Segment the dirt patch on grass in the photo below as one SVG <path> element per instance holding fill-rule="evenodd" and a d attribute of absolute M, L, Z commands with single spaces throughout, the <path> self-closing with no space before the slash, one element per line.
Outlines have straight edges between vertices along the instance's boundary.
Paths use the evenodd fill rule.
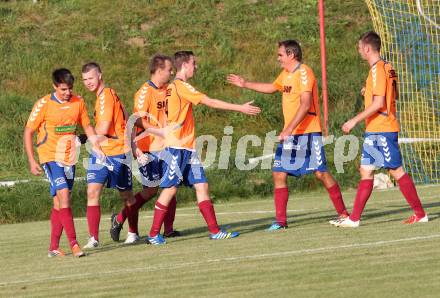
<path fill-rule="evenodd" d="M 126 44 L 130 46 L 135 47 L 142 48 L 146 46 L 146 44 L 147 44 L 145 39 L 141 37 L 132 37 L 125 41 Z"/>

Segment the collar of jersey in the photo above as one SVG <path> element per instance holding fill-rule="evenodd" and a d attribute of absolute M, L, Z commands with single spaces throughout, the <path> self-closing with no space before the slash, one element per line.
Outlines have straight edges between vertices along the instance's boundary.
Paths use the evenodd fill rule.
<path fill-rule="evenodd" d="M 302 63 L 300 63 L 292 70 L 294 71 L 290 72 L 287 70 L 286 71 L 291 74 L 295 73 L 300 67 L 301 67 Z"/>
<path fill-rule="evenodd" d="M 375 65 L 381 61 L 385 61 L 384 62 L 386 61 L 382 58 L 379 59 L 379 60 L 374 63 L 371 67 L 375 66 Z"/>
<path fill-rule="evenodd" d="M 62 104 L 66 102 L 62 102 L 60 100 L 56 98 L 55 93 L 55 92 L 51 94 L 51 98 L 50 99 L 58 103 L 58 104 Z M 65 101 L 67 102 L 69 101 Z"/>
<path fill-rule="evenodd" d="M 160 89 L 150 80 L 148 80 L 147 83 L 152 87 L 155 89 Z"/>
<path fill-rule="evenodd" d="M 103 86 L 105 87 L 98 93 L 100 94 L 97 94 L 97 97 L 99 97 L 104 91 L 107 87 Z"/>

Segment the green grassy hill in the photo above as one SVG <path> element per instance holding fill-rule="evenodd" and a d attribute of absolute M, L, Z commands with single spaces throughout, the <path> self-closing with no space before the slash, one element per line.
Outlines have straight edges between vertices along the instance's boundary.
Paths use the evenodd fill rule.
<path fill-rule="evenodd" d="M 197 88 L 213 97 L 235 102 L 244 102 L 252 98 L 263 109 L 262 115 L 254 118 L 196 107 L 197 133 L 222 137 L 225 124 L 234 126 L 234 143 L 245 134 L 263 136 L 268 132 L 282 127 L 280 95 L 261 95 L 226 85 L 225 76 L 232 71 L 252 80 L 272 82 L 280 70 L 275 58 L 278 40 L 291 38 L 298 39 L 303 47 L 305 63 L 311 66 L 320 80 L 319 30 L 316 0 L 245 1 L 197 1 L 193 0 L 181 1 L 76 1 L 4 1 L 0 2 L 0 169 L 0 180 L 30 177 L 22 144 L 22 130 L 34 102 L 51 91 L 50 74 L 55 67 L 66 67 L 72 70 L 77 79 L 75 90 L 85 98 L 91 114 L 94 95 L 86 92 L 81 83 L 80 70 L 82 64 L 91 60 L 97 61 L 102 66 L 106 83 L 116 89 L 127 107 L 131 111 L 133 94 L 148 77 L 147 67 L 149 58 L 156 53 L 173 54 L 176 50 L 191 49 L 197 54 L 199 62 L 198 74 L 192 82 Z M 359 93 L 367 68 L 358 58 L 355 46 L 360 33 L 371 28 L 367 6 L 360 0 L 326 1 L 326 23 L 328 67 L 330 134 L 341 135 L 340 125 L 362 105 Z M 238 171 L 232 166 L 230 170 L 208 170 L 208 177 L 212 183 L 211 189 L 215 198 L 224 200 L 233 195 L 243 197 L 253 194 L 271 194 L 270 170 Z M 18 211 L 18 206 L 4 207 L 34 193 L 36 207 L 47 201 L 47 184 L 33 183 L 9 189 L 0 188 L 0 200 L 3 205 L 0 209 L 1 221 L 11 221 L 11 214 Z M 357 179 L 355 163 L 345 166 L 346 174 L 335 174 L 342 186 L 349 188 Z M 312 177 L 290 181 L 295 190 L 317 188 L 317 182 Z M 326 146 L 331 171 L 335 173 L 333 163 L 333 146 Z M 75 197 L 84 199 L 84 182 L 78 182 Z M 248 157 L 261 155 L 263 148 L 248 148 Z M 113 192 L 106 192 L 104 196 L 112 202 L 116 200 Z M 191 192 L 183 191 L 181 198 L 192 198 Z M 22 215 L 12 216 L 17 220 L 22 220 Z M 84 171 L 80 169 L 77 176 L 83 175 Z M 108 204 L 110 209 L 117 202 Z"/>

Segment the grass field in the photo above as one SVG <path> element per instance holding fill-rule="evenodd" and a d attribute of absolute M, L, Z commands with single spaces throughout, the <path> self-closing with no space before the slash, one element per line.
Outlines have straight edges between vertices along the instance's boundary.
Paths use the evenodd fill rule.
<path fill-rule="evenodd" d="M 373 297 L 437 297 L 440 292 L 440 259 L 438 255 L 440 243 L 439 219 L 440 215 L 439 186 L 419 187 L 419 192 L 431 219 L 430 223 L 411 226 L 402 225 L 401 221 L 412 214 L 398 190 L 375 191 L 367 206 L 361 227 L 357 229 L 335 228 L 326 223 L 334 214 L 329 201 L 324 193 L 310 193 L 306 195 L 291 195 L 289 207 L 289 230 L 270 233 L 264 230 L 272 220 L 273 208 L 271 198 L 216 205 L 219 222 L 242 233 L 239 238 L 225 241 L 209 241 L 201 216 L 196 208 L 181 208 L 177 210 L 175 227 L 184 233 L 183 237 L 169 240 L 167 246 L 155 247 L 143 244 L 128 246 L 112 242 L 108 235 L 109 222 L 108 215 L 103 216 L 101 227 L 102 248 L 89 251 L 88 257 L 77 259 L 69 256 L 49 260 L 46 255 L 49 236 L 49 225 L 47 221 L 0 226 L 0 259 L 2 269 L 0 273 L 0 296 L 28 296 L 41 297 L 73 295 L 78 296 L 130 296 L 177 297 L 200 296 L 247 297 Z M 86 237 L 86 221 L 80 217 L 75 221 L 80 240 L 84 245 Z M 151 212 L 141 214 L 142 233 L 146 235 L 146 228 L 151 222 Z M 350 208 L 354 195 L 354 191 L 348 191 L 343 194 Z"/>

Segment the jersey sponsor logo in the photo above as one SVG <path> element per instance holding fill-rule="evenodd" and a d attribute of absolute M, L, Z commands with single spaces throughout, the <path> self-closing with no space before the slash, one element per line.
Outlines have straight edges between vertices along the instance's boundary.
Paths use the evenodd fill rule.
<path fill-rule="evenodd" d="M 283 93 L 290 93 L 292 89 L 292 86 L 283 86 Z"/>
<path fill-rule="evenodd" d="M 166 92 L 166 96 L 168 97 L 171 96 L 171 88 L 167 88 Z"/>
<path fill-rule="evenodd" d="M 158 101 L 157 104 L 157 109 L 160 110 L 165 109 L 167 106 L 167 102 L 166 100 L 164 101 Z"/>
<path fill-rule="evenodd" d="M 76 130 L 76 125 L 67 125 L 65 126 L 59 126 L 55 127 L 55 133 L 58 134 L 71 134 L 75 132 Z"/>
<path fill-rule="evenodd" d="M 301 146 L 300 145 L 296 145 L 292 143 L 288 143 L 288 142 L 283 144 L 283 149 L 286 150 L 294 150 L 298 151 L 301 150 Z"/>

